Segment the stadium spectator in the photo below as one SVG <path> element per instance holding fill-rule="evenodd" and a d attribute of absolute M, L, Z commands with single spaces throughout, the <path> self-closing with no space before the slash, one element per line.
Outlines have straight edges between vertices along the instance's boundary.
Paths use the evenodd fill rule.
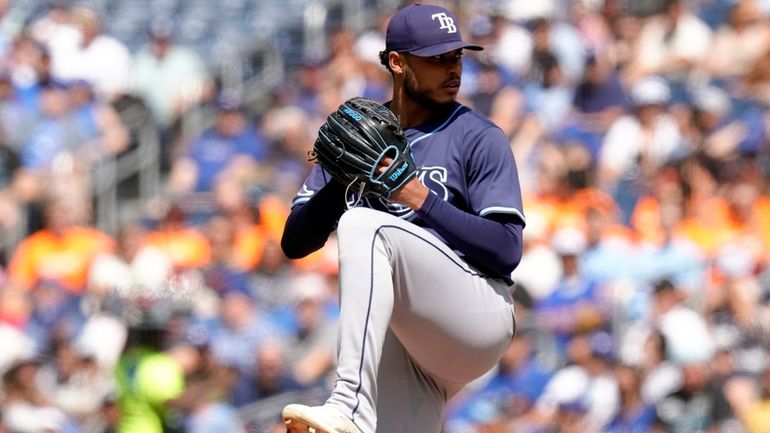
<path fill-rule="evenodd" d="M 655 418 L 655 411 L 653 406 L 643 401 L 640 394 L 641 372 L 632 366 L 624 365 L 619 365 L 615 367 L 615 372 L 618 379 L 618 387 L 620 394 L 620 408 L 616 416 L 607 426 L 605 430 L 608 433 L 618 433 L 641 432 L 650 431 Z"/>
<path fill-rule="evenodd" d="M 76 80 L 68 84 L 72 113 L 79 128 L 84 131 L 85 139 L 83 146 L 89 152 L 82 157 L 87 161 L 96 162 L 105 157 L 118 155 L 127 150 L 129 143 L 129 134 L 112 105 L 97 100 L 91 85 L 84 80 Z"/>
<path fill-rule="evenodd" d="M 569 363 L 556 371 L 547 384 L 542 394 L 535 404 L 536 418 L 546 425 L 557 423 L 563 425 L 565 414 L 576 431 L 601 431 L 616 415 L 620 407 L 620 400 L 617 377 L 611 372 L 614 362 L 614 343 L 611 336 L 605 330 L 596 332 L 576 335 L 569 343 Z"/>
<path fill-rule="evenodd" d="M 619 205 L 623 216 L 623 222 L 627 223 L 629 217 L 644 184 L 665 162 L 671 162 L 686 156 L 690 149 L 684 141 L 678 125 L 666 110 L 672 96 L 669 86 L 661 77 L 648 77 L 635 84 L 630 91 L 630 97 L 633 105 L 632 112 L 616 120 L 610 127 L 602 143 L 598 163 L 598 181 L 600 186 L 612 195 Z"/>
<path fill-rule="evenodd" d="M 679 364 L 671 360 L 665 335 L 658 330 L 654 329 L 642 338 L 642 352 L 638 358 L 634 360 L 642 373 L 642 381 L 640 389 L 642 400 L 647 404 L 653 405 L 661 401 L 664 397 L 680 387 L 682 383 L 682 372 Z M 623 340 L 630 343 L 638 335 L 629 335 Z"/>
<path fill-rule="evenodd" d="M 535 303 L 534 309 L 535 319 L 539 327 L 550 332 L 555 340 L 556 349 L 560 358 L 564 359 L 570 341 L 575 335 L 593 331 L 606 326 L 609 316 L 609 300 L 597 282 L 584 275 L 580 267 L 580 255 L 585 251 L 586 245 L 585 235 L 577 228 L 561 228 L 553 236 L 552 247 L 561 260 L 561 279 L 552 292 L 545 298 Z"/>
<path fill-rule="evenodd" d="M 287 392 L 296 391 L 302 389 L 301 385 L 295 381 L 286 358 L 286 344 L 279 341 L 268 341 L 261 345 L 256 352 L 254 370 L 245 375 L 242 373 L 237 375 L 237 380 L 232 391 L 231 402 L 236 407 L 240 407 Z"/>
<path fill-rule="evenodd" d="M 539 14 L 528 22 L 533 39 L 533 45 L 532 60 L 536 58 L 538 53 L 547 52 L 553 53 L 560 68 L 564 83 L 572 88 L 578 82 L 584 73 L 586 48 L 585 43 L 580 33 L 570 21 L 558 18 L 558 13 L 554 5 L 554 12 Z M 542 3 L 556 3 L 549 0 Z"/>
<path fill-rule="evenodd" d="M 523 77 L 529 69 L 531 60 L 531 52 L 533 44 L 531 33 L 526 27 L 526 19 L 519 16 L 520 10 L 511 5 L 502 4 L 497 7 L 492 7 L 489 13 L 492 27 L 490 31 L 490 36 L 493 41 L 488 47 L 490 58 L 514 76 Z"/>
<path fill-rule="evenodd" d="M 235 289 L 231 289 L 224 293 L 221 301 L 219 315 L 210 326 L 210 347 L 213 357 L 219 364 L 236 369 L 239 373 L 248 374 L 254 369 L 255 355 L 261 345 L 280 335 L 276 327 L 264 313 L 258 309 L 251 294 Z"/>
<path fill-rule="evenodd" d="M 620 223 L 617 211 L 607 211 L 591 205 L 585 212 L 585 221 L 586 249 L 581 256 L 581 267 L 587 277 L 595 280 L 599 284 L 605 287 L 614 287 L 620 282 L 632 279 L 633 269 L 628 269 L 621 264 L 628 263 L 636 250 L 636 245 L 633 232 L 627 227 Z"/>
<path fill-rule="evenodd" d="M 39 91 L 39 102 L 40 116 L 36 118 L 20 149 L 21 167 L 16 173 L 15 188 L 23 201 L 38 201 L 54 175 L 65 176 L 82 183 L 90 174 L 90 163 L 93 159 L 89 154 L 94 150 L 85 145 L 87 141 L 86 132 L 73 114 L 67 83 L 56 80 L 41 83 Z"/>
<path fill-rule="evenodd" d="M 68 341 L 78 334 L 84 320 L 83 314 L 79 309 L 79 298 L 70 293 L 57 282 L 43 279 L 38 281 L 29 292 L 32 308 L 24 331 L 32 338 L 36 346 L 36 354 L 47 354 L 51 349 L 56 347 L 61 340 Z"/>
<path fill-rule="evenodd" d="M 238 269 L 245 272 L 253 271 L 261 264 L 267 241 L 279 239 L 288 211 L 287 207 L 280 198 L 268 193 L 260 193 L 259 199 L 253 200 L 252 195 L 236 182 L 230 180 L 218 184 L 216 193 L 217 213 L 228 219 L 233 231 L 232 247 L 233 251 L 232 255 L 233 265 Z"/>
<path fill-rule="evenodd" d="M 388 74 L 380 67 L 379 62 L 367 61 L 359 56 L 355 48 L 356 37 L 350 28 L 340 27 L 342 28 L 331 29 L 329 39 L 329 55 L 325 67 L 325 85 L 339 89 L 342 100 L 358 95 L 384 102 L 387 98 L 387 92 L 390 88 Z"/>
<path fill-rule="evenodd" d="M 249 183 L 254 174 L 258 173 L 259 163 L 267 157 L 268 148 L 260 132 L 246 115 L 240 102 L 227 95 L 221 95 L 217 102 L 217 113 L 215 126 L 205 131 L 194 140 L 185 154 L 174 161 L 170 175 L 171 191 L 176 194 L 190 192 L 208 192 L 213 191 L 218 181 L 225 176 L 233 177 L 239 183 Z"/>
<path fill-rule="evenodd" d="M 203 269 L 203 278 L 207 287 L 221 295 L 228 290 L 237 290 L 247 293 L 251 293 L 249 276 L 245 269 L 239 265 L 238 252 L 235 248 L 236 239 L 235 228 L 230 220 L 221 216 L 215 216 L 207 222 L 205 231 L 211 250 L 211 260 Z"/>
<path fill-rule="evenodd" d="M 118 389 L 118 403 L 121 413 L 117 433 L 163 433 L 179 423 L 172 415 L 173 401 L 181 395 L 185 387 L 184 371 L 177 359 L 165 352 L 168 342 L 164 328 L 168 321 L 170 312 L 167 298 L 157 297 L 144 297 L 140 298 L 124 298 L 126 313 L 123 318 L 130 329 L 126 345 L 115 370 L 115 377 Z"/>
<path fill-rule="evenodd" d="M 8 267 L 8 275 L 10 283 L 20 288 L 30 290 L 41 281 L 47 280 L 55 282 L 72 294 L 82 294 L 86 287 L 89 268 L 97 254 L 113 251 L 115 242 L 111 237 L 88 225 L 88 203 L 76 195 L 61 195 L 48 197 L 44 206 L 45 212 L 45 227 L 24 238 L 14 253 Z"/>
<path fill-rule="evenodd" d="M 556 56 L 548 50 L 542 50 L 534 52 L 532 68 L 529 75 L 529 80 L 523 89 L 525 99 L 527 103 L 526 108 L 530 116 L 536 119 L 538 127 L 544 135 L 551 136 L 565 121 L 569 112 L 573 98 L 573 89 L 566 84 L 563 72 Z"/>
<path fill-rule="evenodd" d="M 176 41 L 174 36 L 175 26 L 172 20 L 165 18 L 157 18 L 151 23 L 149 32 L 150 40 L 134 57 L 130 88 L 148 104 L 161 128 L 168 129 L 176 119 L 192 105 L 200 102 L 206 86 L 211 85 L 206 68 L 198 53 Z"/>
<path fill-rule="evenodd" d="M 41 86 L 50 81 L 58 79 L 52 75 L 52 58 L 49 50 L 26 33 L 22 33 L 14 39 L 11 51 L 8 55 L 6 67 L 10 78 L 15 88 L 15 93 L 18 100 L 24 108 L 35 116 L 39 111 L 39 94 Z"/>
<path fill-rule="evenodd" d="M 87 353 L 80 351 L 71 340 L 61 339 L 52 349 L 53 356 L 50 361 L 42 365 L 36 379 L 42 393 L 50 399 L 51 403 L 62 409 L 81 425 L 88 425 L 98 413 L 103 401 L 114 391 L 114 384 L 109 376 L 99 369 L 95 359 Z"/>
<path fill-rule="evenodd" d="M 662 11 L 645 22 L 640 31 L 630 64 L 626 67 L 626 77 L 632 84 L 647 76 L 664 76 L 682 85 L 687 80 L 690 70 L 705 58 L 709 50 L 712 32 L 707 25 L 688 9 L 688 3 L 682 0 L 667 0 L 663 2 Z M 678 102 L 679 92 L 675 91 L 673 95 Z"/>
<path fill-rule="evenodd" d="M 652 308 L 653 325 L 660 329 L 661 333 L 665 336 L 668 355 L 673 361 L 681 364 L 690 363 L 706 363 L 713 355 L 715 347 L 712 335 L 703 317 L 684 303 L 686 296 L 682 291 L 669 280 L 662 280 L 656 284 Z"/>
<path fill-rule="evenodd" d="M 150 231 L 146 236 L 143 243 L 143 247 L 153 247 L 160 251 L 170 259 L 174 274 L 180 274 L 186 271 L 199 269 L 208 264 L 211 258 L 211 246 L 202 232 L 190 224 L 187 212 L 181 207 L 181 203 L 177 202 L 169 205 L 155 228 Z"/>
<path fill-rule="evenodd" d="M 754 276 L 755 261 L 748 250 L 730 244 L 721 250 L 715 261 L 715 272 L 720 275 L 716 278 L 704 301 L 703 313 L 710 318 L 709 323 L 714 335 L 715 342 L 720 350 L 717 355 L 724 356 L 723 352 L 728 352 L 733 366 L 738 372 L 744 374 L 759 375 L 768 361 L 762 349 L 765 337 L 761 326 L 760 305 L 762 290 L 758 280 Z"/>
<path fill-rule="evenodd" d="M 291 187 L 300 187 L 306 174 L 311 166 L 307 158 L 308 153 L 312 148 L 315 128 L 319 127 L 330 112 L 330 105 L 336 101 L 338 97 L 335 90 L 326 89 L 318 95 L 319 109 L 314 115 L 306 112 L 299 107 L 291 105 L 274 107 L 266 112 L 261 122 L 263 131 L 270 144 L 271 151 L 267 165 L 272 168 L 267 172 L 268 176 L 263 185 L 290 203 L 290 197 L 297 191 L 292 192 Z"/>
<path fill-rule="evenodd" d="M 707 77 L 725 86 L 732 86 L 749 71 L 751 67 L 766 51 L 770 45 L 770 27 L 766 17 L 762 15 L 757 0 L 741 0 L 735 2 L 731 5 L 723 23 L 716 30 L 711 46 L 700 67 Z"/>
<path fill-rule="evenodd" d="M 718 427 L 719 404 L 717 391 L 712 381 L 712 375 L 707 364 L 703 362 L 688 362 L 682 364 L 683 379 L 681 387 L 675 390 L 656 404 L 655 409 L 656 416 L 655 425 L 666 431 L 674 433 L 680 433 L 698 431 L 707 431 Z"/>
<path fill-rule="evenodd" d="M 727 398 L 738 417 L 741 421 L 747 433 L 759 433 L 767 430 L 770 426 L 770 368 L 765 368 L 764 372 L 758 377 L 758 382 L 752 377 L 736 377 L 727 384 L 726 388 Z"/>
<path fill-rule="evenodd" d="M 600 8 L 600 12 L 602 19 L 606 22 L 611 34 L 611 38 L 608 42 L 607 51 L 607 57 L 611 65 L 623 76 L 634 55 L 634 50 L 639 32 L 644 23 L 643 19 L 635 14 L 624 5 L 622 1 L 618 0 L 608 0 L 603 2 Z"/>
<path fill-rule="evenodd" d="M 192 433 L 221 432 L 245 433 L 244 422 L 238 415 L 236 408 L 228 399 L 228 392 L 231 385 L 225 369 L 215 368 L 203 374 L 188 374 L 185 391 L 172 402 L 173 407 L 185 415 L 181 426 L 176 426 L 181 431 Z"/>
<path fill-rule="evenodd" d="M 93 86 L 97 97 L 105 101 L 112 101 L 128 90 L 132 60 L 130 52 L 122 42 L 103 32 L 102 20 L 94 10 L 84 6 L 77 6 L 70 10 L 71 22 L 79 32 L 79 37 L 68 40 L 66 44 L 56 45 L 56 51 L 51 52 L 54 67 L 53 74 L 57 78 L 65 80 L 82 79 L 87 81 Z"/>
<path fill-rule="evenodd" d="M 301 386 L 308 387 L 324 385 L 336 364 L 336 338 L 337 334 L 336 315 L 329 314 L 329 299 L 330 291 L 328 287 L 329 282 L 324 274 L 306 273 L 292 281 L 292 285 L 286 289 L 291 291 L 290 319 L 291 323 L 287 330 L 285 355 L 286 361 L 289 366 L 291 377 Z"/>
<path fill-rule="evenodd" d="M 319 98 L 325 82 L 324 77 L 325 65 L 326 59 L 319 55 L 308 55 L 303 58 L 295 73 L 295 86 L 285 86 L 281 89 L 278 98 L 286 104 L 300 108 L 304 113 L 310 117 L 324 117 L 327 113 L 323 112 Z"/>
<path fill-rule="evenodd" d="M 19 361 L 6 371 L 3 376 L 3 383 L 4 397 L 2 407 L 4 425 L 10 432 L 27 433 L 52 432 L 57 433 L 77 433 L 79 429 L 76 423 L 69 419 L 66 413 L 50 402 L 48 398 L 36 385 L 36 377 L 41 366 L 38 361 L 29 359 Z"/>
<path fill-rule="evenodd" d="M 214 402 L 207 404 L 200 404 L 195 407 L 193 412 L 185 422 L 186 432 L 193 433 L 205 433 L 214 431 L 221 432 L 243 433 L 246 432 L 243 423 L 236 410 L 231 406 L 222 402 Z"/>
<path fill-rule="evenodd" d="M 0 59 L 5 59 L 11 46 L 13 33 L 16 29 L 10 28 L 7 24 L 9 20 L 7 19 L 9 15 L 8 13 L 11 5 L 11 2 L 7 0 L 2 0 L 0 3 L 0 28 L 3 28 L 0 32 Z M 0 65 L 4 66 L 4 61 L 0 61 Z"/>
<path fill-rule="evenodd" d="M 497 60 L 492 54 L 485 51 L 467 53 L 463 59 L 463 86 L 460 94 L 462 98 L 468 100 L 468 105 L 486 115 L 506 133 L 509 137 L 513 136 L 522 119 L 525 99 L 520 89 L 520 82 L 522 77 L 515 76 Z M 474 18 L 470 24 L 470 42 L 482 46 L 488 46 L 495 42 L 493 19 L 482 14 Z"/>
<path fill-rule="evenodd" d="M 750 67 L 747 73 L 742 76 L 735 92 L 737 96 L 751 104 L 752 103 L 764 106 L 770 101 L 770 61 L 767 55 L 770 49 L 766 49 L 756 60 Z"/>
<path fill-rule="evenodd" d="M 23 104 L 19 90 L 8 73 L 0 75 L 0 126 L 2 133 L 3 152 L 9 154 L 4 156 L 4 181 L 6 185 L 19 163 L 18 158 L 29 130 L 34 120 L 34 115 L 31 109 Z"/>
<path fill-rule="evenodd" d="M 595 163 L 599 153 L 602 138 L 609 128 L 624 112 L 626 104 L 626 95 L 617 72 L 613 70 L 606 57 L 595 54 L 589 54 L 586 61 L 585 75 L 575 89 L 571 112 L 565 121 L 562 130 L 557 132 L 558 139 L 562 142 L 576 141 L 586 147 Z"/>

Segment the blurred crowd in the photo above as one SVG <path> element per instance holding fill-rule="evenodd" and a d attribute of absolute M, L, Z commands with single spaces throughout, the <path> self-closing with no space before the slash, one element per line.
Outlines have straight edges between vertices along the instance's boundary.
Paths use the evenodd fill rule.
<path fill-rule="evenodd" d="M 0 433 L 281 432 L 281 398 L 310 402 L 334 381 L 337 305 L 336 240 L 305 259 L 290 262 L 279 249 L 280 237 L 290 203 L 312 165 L 305 157 L 324 118 L 349 96 L 366 96 L 384 103 L 390 96 L 390 77 L 377 59 L 393 4 L 371 5 L 372 19 L 358 31 L 342 26 L 330 27 L 326 48 L 308 53 L 273 87 L 262 89 L 269 102 L 258 110 L 246 103 L 241 89 L 226 87 L 195 50 L 176 41 L 174 20 L 153 19 L 144 48 L 134 52 L 103 30 L 100 14 L 86 6 L 55 2 L 43 14 L 22 22 L 14 19 L 13 1 L 0 0 L 0 233 L 4 246 L 0 295 Z M 444 433 L 668 432 L 677 433 L 766 433 L 770 431 L 770 161 L 767 108 L 770 104 L 770 2 L 762 0 L 467 0 L 442 3 L 461 16 L 463 36 L 487 49 L 465 54 L 461 101 L 488 116 L 507 133 L 518 164 L 527 220 L 524 256 L 516 272 L 517 336 L 497 368 L 481 378 L 451 402 Z M 97 171 L 108 163 L 126 161 L 143 147 L 148 128 L 160 139 L 158 196 L 141 203 L 140 211 L 121 212 L 116 231 L 95 224 Z M 120 196 L 133 197 L 130 180 Z"/>

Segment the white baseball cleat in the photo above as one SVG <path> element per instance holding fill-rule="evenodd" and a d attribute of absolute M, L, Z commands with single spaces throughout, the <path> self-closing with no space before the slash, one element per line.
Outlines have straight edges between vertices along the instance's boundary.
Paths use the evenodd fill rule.
<path fill-rule="evenodd" d="M 316 406 L 312 407 L 298 404 L 290 404 L 285 407 L 282 412 L 282 417 L 287 427 L 287 433 L 362 433 L 360 429 L 346 416 L 339 410 L 333 407 L 327 406 Z"/>

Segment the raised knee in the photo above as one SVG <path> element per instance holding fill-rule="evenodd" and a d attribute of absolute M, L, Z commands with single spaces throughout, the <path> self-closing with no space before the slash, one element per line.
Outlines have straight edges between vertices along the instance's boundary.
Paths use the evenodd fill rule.
<path fill-rule="evenodd" d="M 337 228 L 338 233 L 341 234 L 349 232 L 359 232 L 362 230 L 374 230 L 381 224 L 379 220 L 382 216 L 382 212 L 376 211 L 369 208 L 357 207 L 345 211 L 339 220 Z"/>

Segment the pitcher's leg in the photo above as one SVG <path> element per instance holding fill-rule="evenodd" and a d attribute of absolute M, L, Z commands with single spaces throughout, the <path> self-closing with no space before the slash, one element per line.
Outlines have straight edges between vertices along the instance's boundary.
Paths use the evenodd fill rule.
<path fill-rule="evenodd" d="M 353 209 L 343 214 L 338 227 L 340 258 L 340 341 L 338 359 L 338 380 L 327 404 L 339 408 L 353 419 L 364 433 L 373 432 L 377 423 L 378 389 L 377 375 L 386 374 L 380 364 L 385 337 L 389 325 L 409 354 L 410 360 L 448 393 L 456 392 L 461 386 L 492 368 L 510 341 L 513 331 L 513 325 L 510 294 L 501 282 L 491 282 L 470 268 L 439 240 L 425 230 L 387 214 L 367 209 Z"/>
<path fill-rule="evenodd" d="M 327 404 L 336 407 L 352 419 L 364 433 L 374 433 L 376 426 L 377 376 L 383 344 L 393 308 L 393 282 L 389 248 L 379 228 L 378 217 L 383 213 L 363 208 L 354 208 L 344 213 L 339 222 L 337 231 L 340 267 L 340 312 L 338 328 L 337 380 Z"/>
<path fill-rule="evenodd" d="M 473 276 L 472 270 L 452 265 L 450 260 L 442 256 L 437 257 L 431 265 L 441 272 L 427 272 L 412 263 L 399 263 L 404 257 L 396 256 L 396 274 L 394 310 L 389 324 L 414 361 L 437 380 L 444 384 L 451 393 L 450 397 L 463 386 L 484 374 L 495 365 L 510 343 L 514 332 L 513 306 L 508 286 L 502 280 L 490 280 Z"/>
<path fill-rule="evenodd" d="M 394 333 L 388 332 L 385 339 L 378 377 L 379 397 L 377 404 L 377 433 L 410 433 L 414 432 L 439 433 L 441 429 L 443 412 L 446 401 L 445 390 L 415 364 Z"/>

